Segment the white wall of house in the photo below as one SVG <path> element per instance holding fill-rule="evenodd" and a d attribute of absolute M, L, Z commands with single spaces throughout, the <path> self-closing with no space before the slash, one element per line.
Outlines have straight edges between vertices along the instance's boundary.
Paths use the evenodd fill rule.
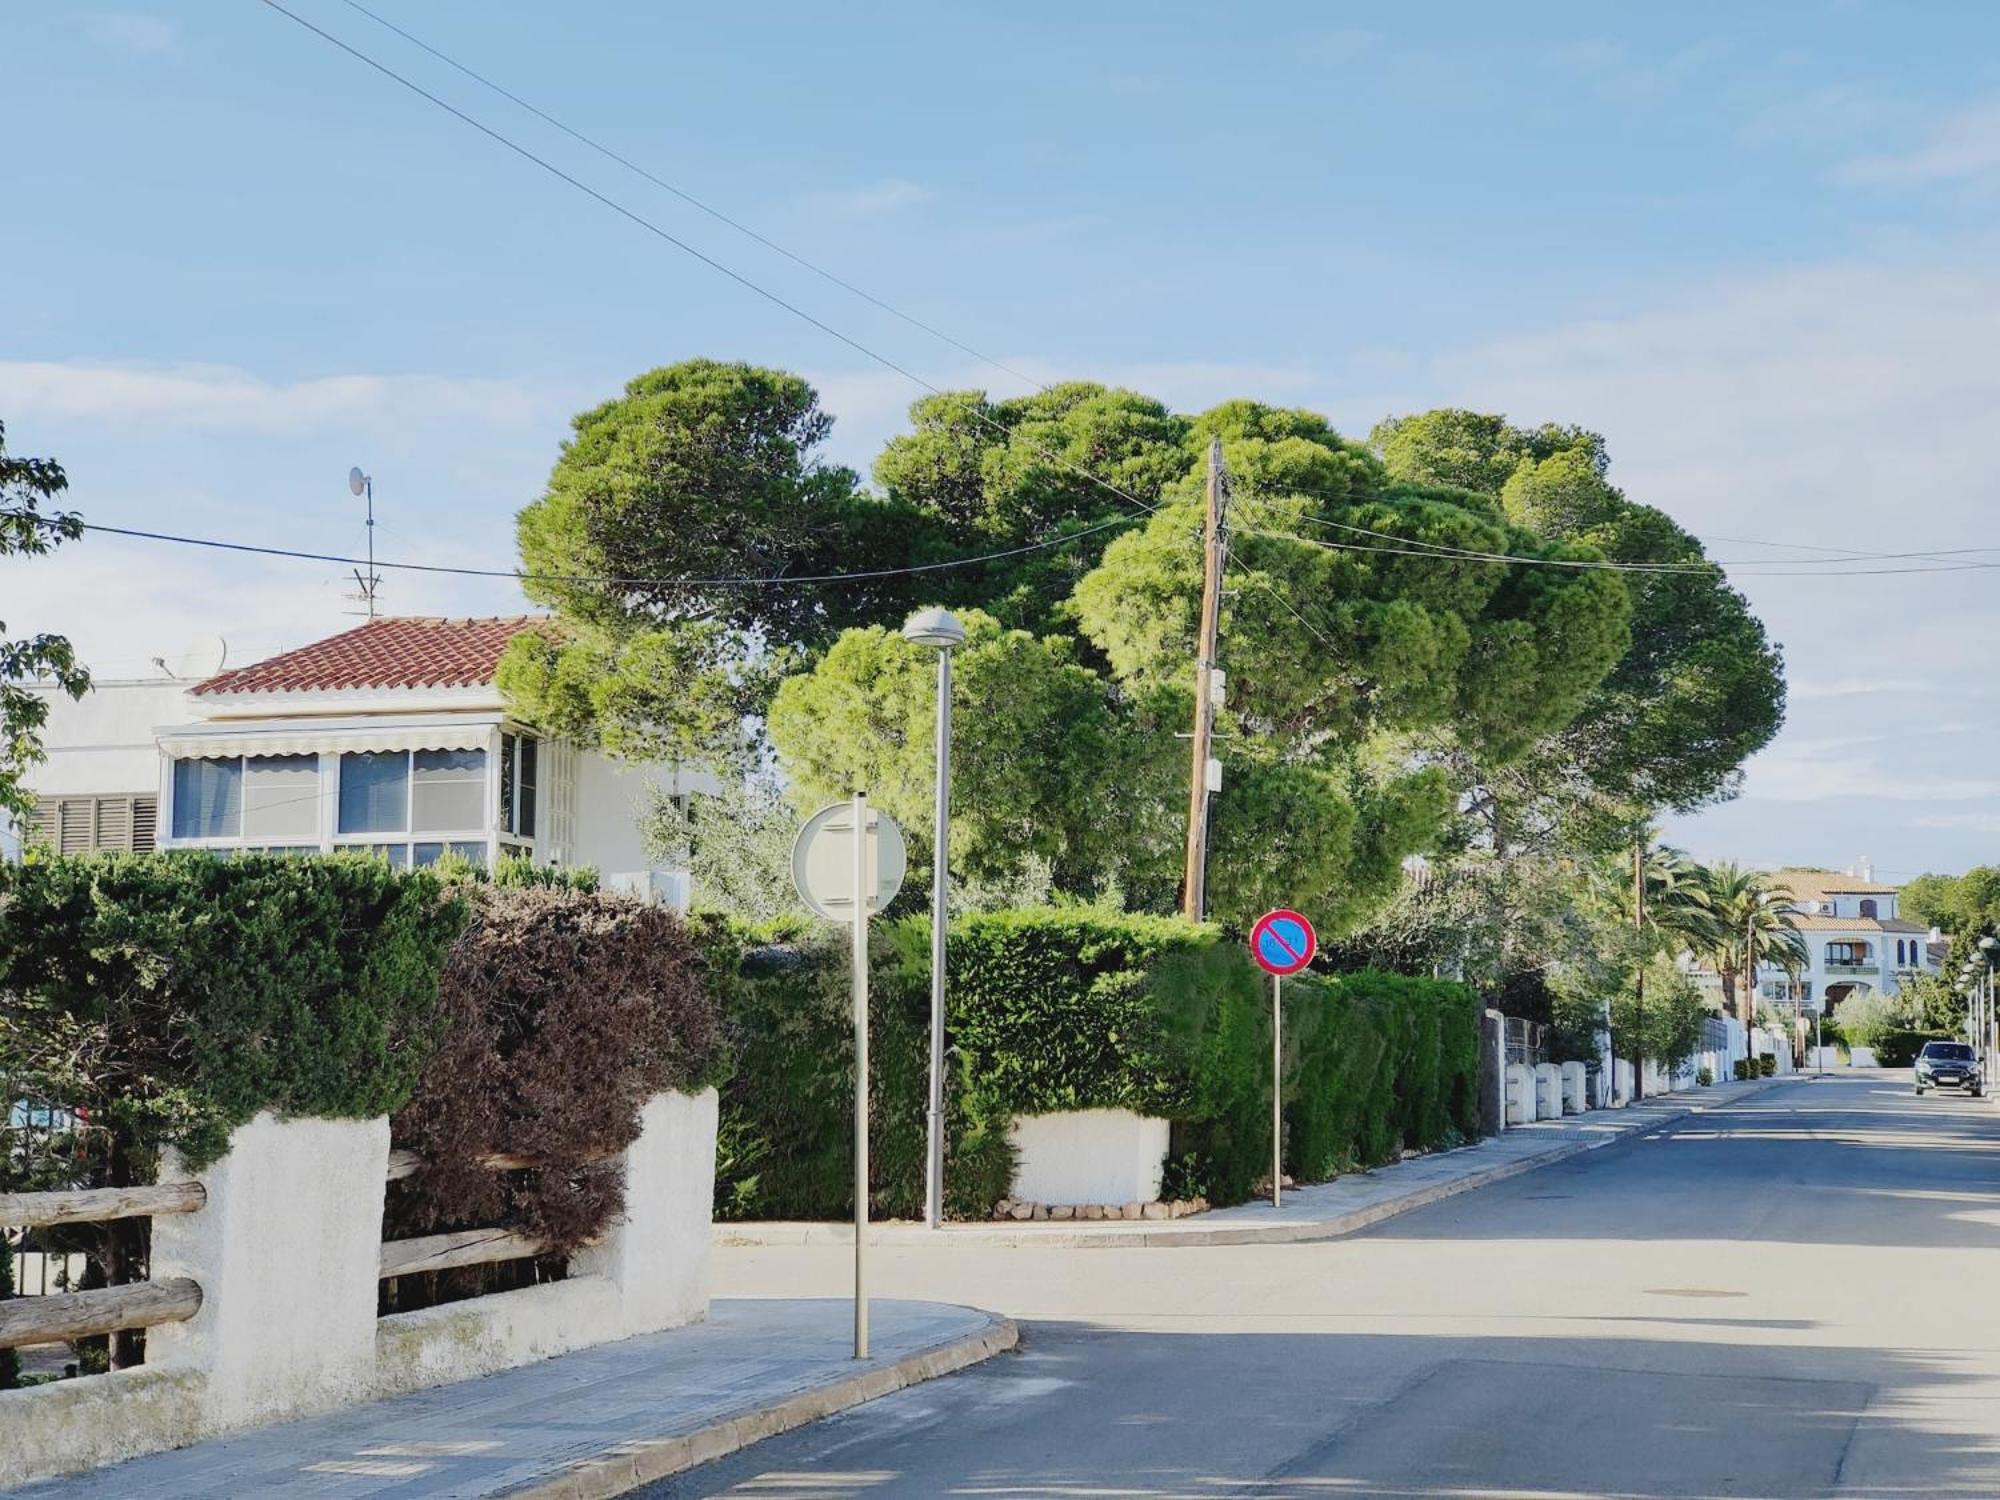
<path fill-rule="evenodd" d="M 29 770 L 22 783 L 37 798 L 58 798 L 155 796 L 158 788 L 159 751 L 155 736 L 157 726 L 186 718 L 188 682 L 157 678 L 98 682 L 80 701 L 49 687 L 31 686 L 28 690 L 46 699 L 50 712 L 41 735 L 47 759 Z M 0 814 L 0 857 L 13 857 L 19 853 L 20 833 Z"/>

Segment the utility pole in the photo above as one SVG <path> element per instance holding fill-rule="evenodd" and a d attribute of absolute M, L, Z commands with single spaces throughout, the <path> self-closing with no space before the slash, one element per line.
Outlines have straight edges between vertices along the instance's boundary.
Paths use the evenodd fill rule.
<path fill-rule="evenodd" d="M 1643 1101 L 1645 1053 L 1644 1029 L 1644 970 L 1646 958 L 1644 951 L 1645 900 L 1643 863 L 1644 853 L 1644 837 L 1643 832 L 1634 847 L 1633 865 L 1635 925 L 1640 937 L 1639 959 L 1635 973 L 1635 987 L 1634 1102 Z"/>
<path fill-rule="evenodd" d="M 1219 437 L 1211 439 L 1207 459 L 1204 531 L 1204 574 L 1197 650 L 1191 783 L 1182 909 L 1191 921 L 1201 921 L 1205 913 L 1205 881 L 1210 796 L 1209 771 L 1214 722 L 1213 680 L 1216 666 L 1224 540 L 1222 453 Z"/>
<path fill-rule="evenodd" d="M 1754 935 L 1755 929 L 1755 907 L 1754 902 L 1746 916 L 1745 983 L 1742 1001 L 1743 1013 L 1747 1028 L 1753 1026 L 1756 1008 L 1755 993 L 1756 964 Z"/>

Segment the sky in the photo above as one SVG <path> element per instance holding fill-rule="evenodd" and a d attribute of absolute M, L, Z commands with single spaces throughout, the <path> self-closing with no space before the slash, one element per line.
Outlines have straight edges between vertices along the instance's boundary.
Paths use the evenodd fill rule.
<path fill-rule="evenodd" d="M 1790 719 L 1732 802 L 1668 823 L 1667 836 L 1700 857 L 1845 867 L 1866 856 L 1885 879 L 2000 858 L 2000 687 L 1988 669 L 2000 628 L 1988 564 L 2000 563 L 1991 441 L 2000 375 L 2000 7 L 1968 3 L 1516 4 L 678 6 L 369 1 L 417 37 L 807 260 L 1024 374 L 1130 385 L 1191 411 L 1235 395 L 1317 408 L 1358 438 L 1383 417 L 1446 404 L 1592 427 L 1608 439 L 1614 481 L 1701 535 L 1786 651 Z M 807 374 L 837 419 L 827 457 L 863 471 L 922 388 L 560 181 L 257 0 L 150 6 L 34 5 L 0 5 L 0 412 L 10 453 L 60 459 L 87 520 L 352 556 L 367 535 L 348 467 L 373 475 L 383 559 L 508 568 L 514 512 L 539 493 L 572 416 L 644 369 L 693 356 L 755 360 Z M 138 676 L 218 632 L 236 665 L 353 624 L 344 568 L 95 537 L 42 559 L 0 561 L 0 620 L 69 634 L 101 676 Z M 676 237 L 934 386 L 1019 394 L 1022 385 L 622 170 L 338 0 L 284 0 L 289 8 Z M 522 607 L 513 583 L 388 573 L 382 603 L 394 612 L 503 613 Z"/>

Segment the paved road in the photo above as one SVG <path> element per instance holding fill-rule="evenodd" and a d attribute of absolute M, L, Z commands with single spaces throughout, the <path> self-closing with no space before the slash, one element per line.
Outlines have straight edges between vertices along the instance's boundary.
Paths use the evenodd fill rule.
<path fill-rule="evenodd" d="M 1136 1250 L 885 1249 L 874 1262 L 882 1293 L 974 1302 L 1024 1319 L 1022 1352 L 896 1395 L 651 1488 L 650 1496 L 821 1497 L 1618 1496 L 2000 1495 L 2000 1107 L 1989 1101 L 1911 1097 L 1906 1073 L 1794 1083 L 1672 1129 L 1396 1219 L 1349 1240 L 1313 1245 Z M 849 1265 L 832 1247 L 725 1251 L 719 1292 L 840 1294 Z"/>

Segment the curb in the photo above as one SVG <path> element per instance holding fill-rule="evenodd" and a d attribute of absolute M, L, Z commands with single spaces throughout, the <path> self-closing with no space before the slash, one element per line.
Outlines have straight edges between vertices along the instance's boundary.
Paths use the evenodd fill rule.
<path fill-rule="evenodd" d="M 1268 1225 L 1204 1223 L 1198 1218 L 1133 1232 L 968 1225 L 948 1228 L 939 1235 L 925 1233 L 921 1242 L 1023 1249 L 1199 1248 L 1256 1244 L 1294 1244 L 1341 1238 L 1379 1222 L 1591 1152 L 1642 1139 L 1695 1114 L 1749 1100 L 1807 1075 L 1784 1075 L 1713 1104 L 1695 1099 L 1660 1109 L 1656 1116 L 1598 1139 L 1565 1142 L 1536 1155 L 1510 1161 L 1326 1219 Z M 766 1226 L 744 1225 L 717 1226 L 714 1243 L 719 1247 L 746 1248 L 853 1243 L 851 1226 L 811 1224 Z M 872 1236 L 871 1245 L 894 1246 L 903 1236 Z M 919 1242 L 913 1229 L 908 1242 Z"/>
<path fill-rule="evenodd" d="M 794 1395 L 774 1405 L 729 1417 L 693 1432 L 655 1440 L 623 1443 L 599 1456 L 583 1458 L 562 1474 L 502 1492 L 510 1500 L 604 1500 L 728 1455 L 756 1443 L 921 1382 L 955 1372 L 1017 1346 L 1018 1326 L 1010 1319 L 991 1313 L 983 1330 Z"/>

